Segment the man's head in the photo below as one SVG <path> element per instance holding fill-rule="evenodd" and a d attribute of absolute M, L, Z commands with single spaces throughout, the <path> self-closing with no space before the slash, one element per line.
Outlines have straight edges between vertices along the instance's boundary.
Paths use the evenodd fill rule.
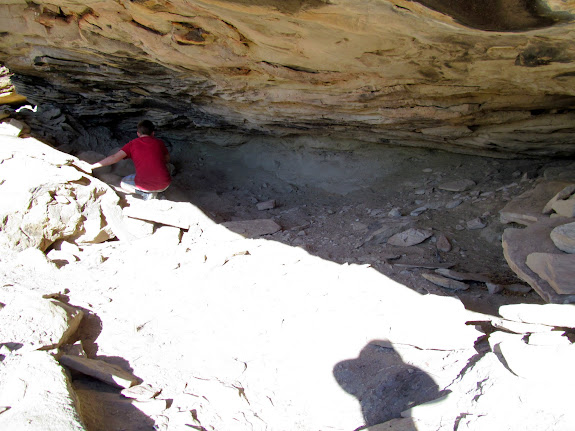
<path fill-rule="evenodd" d="M 147 120 L 143 120 L 138 124 L 137 128 L 137 132 L 138 136 L 153 136 L 155 130 L 155 126 L 154 125 L 151 121 Z"/>

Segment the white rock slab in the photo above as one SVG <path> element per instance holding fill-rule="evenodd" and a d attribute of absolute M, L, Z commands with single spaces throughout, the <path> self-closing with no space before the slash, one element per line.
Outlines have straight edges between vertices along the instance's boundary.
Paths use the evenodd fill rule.
<path fill-rule="evenodd" d="M 499 314 L 506 319 L 529 323 L 541 324 L 556 327 L 564 327 L 575 328 L 575 304 L 512 304 L 499 307 Z"/>
<path fill-rule="evenodd" d="M 568 338 L 565 335 L 564 331 L 549 331 L 545 332 L 533 333 L 529 335 L 528 342 L 529 345 L 548 346 L 552 346 L 563 345 L 567 346 L 572 344 Z"/>
<path fill-rule="evenodd" d="M 154 200 L 144 201 L 137 199 L 130 199 L 130 206 L 123 209 L 123 214 L 128 217 L 159 223 L 184 229 L 188 229 L 194 224 L 209 221 L 209 219 L 201 210 L 190 203 L 184 202 L 174 202 L 166 200 Z"/>
<path fill-rule="evenodd" d="M 537 324 L 533 324 L 503 319 L 495 318 L 490 321 L 494 327 L 499 329 L 503 329 L 516 334 L 525 334 L 547 332 L 551 331 L 553 328 L 549 326 L 545 325 Z"/>
<path fill-rule="evenodd" d="M 535 381 L 560 381 L 567 385 L 571 385 L 575 384 L 575 376 L 570 372 L 575 362 L 575 345 L 541 346 L 535 346 L 527 344 L 521 340 L 505 340 L 499 344 L 499 348 L 509 367 L 516 375 Z"/>
<path fill-rule="evenodd" d="M 406 344 L 418 347 L 422 349 L 447 350 L 455 350 L 472 349 L 476 340 L 483 334 L 474 327 L 465 323 L 469 320 L 470 315 L 459 300 L 455 298 L 432 295 L 426 295 L 410 300 L 408 312 L 400 306 L 388 311 L 389 320 L 393 323 L 390 329 L 389 339 L 395 344 Z M 428 316 L 424 324 L 420 324 L 420 316 Z"/>

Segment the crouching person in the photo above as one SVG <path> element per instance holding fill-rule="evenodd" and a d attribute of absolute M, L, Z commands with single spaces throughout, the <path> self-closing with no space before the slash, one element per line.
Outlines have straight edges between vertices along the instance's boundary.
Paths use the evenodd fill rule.
<path fill-rule="evenodd" d="M 142 120 L 137 127 L 137 138 L 129 142 L 125 145 L 116 153 L 98 162 L 91 165 L 92 170 L 102 167 L 112 165 L 127 157 L 133 160 L 136 172 L 135 174 L 124 177 L 121 182 L 122 189 L 128 193 L 137 194 L 141 195 L 144 200 L 155 199 L 159 193 L 165 191 L 169 186 L 171 182 L 171 177 L 167 165 L 169 161 L 169 154 L 164 142 L 154 136 L 155 128 L 153 123 L 148 120 Z"/>

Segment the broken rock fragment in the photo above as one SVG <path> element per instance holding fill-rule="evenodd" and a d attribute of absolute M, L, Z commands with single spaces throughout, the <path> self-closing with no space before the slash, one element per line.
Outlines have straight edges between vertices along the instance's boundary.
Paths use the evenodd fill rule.
<path fill-rule="evenodd" d="M 550 236 L 552 240 L 556 247 L 563 251 L 567 253 L 575 253 L 575 222 L 573 223 L 568 223 L 557 227 L 552 230 Z"/>
<path fill-rule="evenodd" d="M 422 274 L 423 277 L 432 283 L 441 287 L 447 288 L 447 289 L 455 291 L 467 290 L 470 286 L 463 282 L 435 274 Z"/>
<path fill-rule="evenodd" d="M 489 281 L 489 277 L 483 274 L 471 273 L 465 273 L 456 271 L 446 268 L 441 268 L 434 271 L 441 275 L 455 280 L 462 281 L 470 281 L 487 282 Z"/>
<path fill-rule="evenodd" d="M 258 220 L 236 221 L 225 222 L 221 225 L 232 231 L 245 237 L 252 238 L 277 232 L 282 228 L 272 220 L 266 219 L 260 219 Z"/>
<path fill-rule="evenodd" d="M 542 278 L 527 265 L 527 257 L 533 253 L 557 253 L 557 249 L 550 237 L 551 230 L 560 225 L 565 224 L 565 219 L 561 218 L 546 218 L 523 229 L 505 229 L 502 240 L 504 255 L 510 267 L 519 277 L 530 285 L 542 298 L 548 302 L 559 303 L 575 302 L 575 295 L 558 293 L 547 281 Z"/>
<path fill-rule="evenodd" d="M 132 374 L 112 364 L 99 360 L 90 359 L 83 357 L 64 355 L 60 359 L 61 364 L 69 368 L 90 376 L 116 387 L 123 388 L 128 388 L 140 382 L 138 378 Z"/>
<path fill-rule="evenodd" d="M 527 256 L 527 266 L 550 285 L 557 293 L 566 295 L 571 294 L 575 294 L 575 254 L 534 253 Z"/>
<path fill-rule="evenodd" d="M 47 299 L 34 295 L 25 295 L 17 298 L 0 310 L 0 343 L 18 343 L 23 345 L 27 348 L 40 349 L 50 349 L 58 347 L 67 342 L 76 331 L 83 317 L 82 311 L 59 301 Z"/>
<path fill-rule="evenodd" d="M 404 247 L 411 246 L 418 244 L 424 241 L 428 238 L 432 236 L 432 231 L 421 229 L 411 228 L 407 230 L 394 235 L 388 239 L 387 243 L 391 245 Z"/>
<path fill-rule="evenodd" d="M 260 202 L 256 205 L 257 209 L 261 211 L 266 210 L 272 209 L 276 207 L 276 201 L 274 200 L 267 200 L 269 201 Z"/>
<path fill-rule="evenodd" d="M 542 381 L 559 380 L 567 383 L 571 385 L 575 383 L 575 379 L 572 374 L 567 371 L 572 368 L 572 364 L 575 363 L 575 345 L 543 346 L 536 346 L 527 344 L 521 340 L 505 340 L 499 344 L 499 348 L 509 368 L 517 375 L 528 379 Z"/>
<path fill-rule="evenodd" d="M 575 217 L 575 194 L 569 198 L 565 200 L 559 200 L 554 203 L 552 207 L 555 213 L 551 215 L 566 217 Z"/>
<path fill-rule="evenodd" d="M 436 246 L 439 251 L 447 252 L 451 251 L 452 247 L 451 243 L 447 237 L 447 236 L 443 234 L 438 234 L 437 239 Z"/>
<path fill-rule="evenodd" d="M 543 214 L 551 214 L 553 211 L 554 204 L 559 201 L 567 199 L 571 197 L 575 191 L 575 184 L 571 184 L 566 186 L 553 197 L 545 206 L 543 210 Z"/>
<path fill-rule="evenodd" d="M 442 190 L 456 192 L 461 192 L 469 190 L 469 189 L 477 184 L 473 181 L 468 179 L 463 179 L 442 184 L 437 187 Z"/>
<path fill-rule="evenodd" d="M 474 230 L 481 229 L 485 228 L 487 224 L 480 218 L 479 217 L 474 219 L 470 220 L 466 223 L 468 231 L 469 230 Z"/>
<path fill-rule="evenodd" d="M 543 211 L 550 199 L 570 184 L 564 181 L 543 181 L 535 186 L 535 188 L 524 193 L 516 197 L 507 204 L 500 212 L 500 221 L 503 223 L 516 223 L 528 225 L 548 217 L 544 215 Z"/>

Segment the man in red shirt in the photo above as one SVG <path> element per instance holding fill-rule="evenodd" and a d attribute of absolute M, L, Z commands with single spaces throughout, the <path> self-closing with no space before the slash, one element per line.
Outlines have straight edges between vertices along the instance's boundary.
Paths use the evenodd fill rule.
<path fill-rule="evenodd" d="M 90 166 L 94 169 L 114 164 L 127 157 L 132 159 L 134 163 L 136 171 L 136 175 L 130 175 L 122 179 L 121 186 L 127 193 L 136 193 L 142 195 L 144 200 L 154 199 L 158 193 L 167 189 L 172 181 L 166 165 L 169 161 L 169 154 L 164 142 L 154 136 L 155 128 L 153 123 L 148 120 L 142 120 L 137 127 L 137 133 L 138 137 L 125 145 L 116 153 Z"/>

